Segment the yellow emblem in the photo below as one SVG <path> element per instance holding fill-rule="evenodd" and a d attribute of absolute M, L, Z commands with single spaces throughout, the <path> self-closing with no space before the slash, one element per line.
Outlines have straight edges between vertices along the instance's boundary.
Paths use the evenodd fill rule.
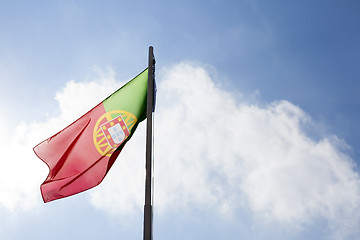
<path fill-rule="evenodd" d="M 101 155 L 110 157 L 112 153 L 116 150 L 116 148 L 122 144 L 130 134 L 133 127 L 137 121 L 137 118 L 133 114 L 126 111 L 120 110 L 114 110 L 105 113 L 98 119 L 95 125 L 93 133 L 93 138 L 94 144 L 96 148 Z"/>

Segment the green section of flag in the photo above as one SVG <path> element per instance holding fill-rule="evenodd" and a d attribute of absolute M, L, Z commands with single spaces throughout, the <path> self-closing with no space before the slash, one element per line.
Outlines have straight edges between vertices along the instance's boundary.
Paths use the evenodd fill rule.
<path fill-rule="evenodd" d="M 135 115 L 139 122 L 146 118 L 146 102 L 147 90 L 148 70 L 146 69 L 141 73 L 102 102 L 107 113 L 108 112 L 114 110 L 122 110 L 127 111 Z"/>

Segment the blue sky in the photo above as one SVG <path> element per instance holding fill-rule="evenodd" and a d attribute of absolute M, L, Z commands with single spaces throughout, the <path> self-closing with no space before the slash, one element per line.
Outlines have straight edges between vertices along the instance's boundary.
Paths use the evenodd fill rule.
<path fill-rule="evenodd" d="M 158 94 L 155 121 L 155 182 L 154 239 L 359 239 L 360 213 L 359 133 L 360 49 L 360 4 L 356 1 L 263 1 L 249 0 L 227 1 L 67 1 L 0 1 L 0 95 L 2 99 L 0 103 L 0 152 L 4 155 L 0 159 L 0 239 L 138 239 L 142 237 L 142 215 L 144 172 L 144 123 L 139 128 L 101 185 L 84 193 L 47 204 L 42 203 L 39 187 L 46 177 L 48 168 L 31 152 L 33 146 L 60 130 L 147 67 L 148 46 L 154 46 L 157 65 Z"/>

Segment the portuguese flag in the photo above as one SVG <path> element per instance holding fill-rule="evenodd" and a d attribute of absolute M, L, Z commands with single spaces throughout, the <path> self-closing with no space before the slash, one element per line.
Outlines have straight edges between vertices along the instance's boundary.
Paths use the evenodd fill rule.
<path fill-rule="evenodd" d="M 34 149 L 35 154 L 49 166 L 49 173 L 45 181 L 41 186 L 41 192 L 44 202 L 47 202 L 69 196 L 89 189 L 99 184 L 104 178 L 116 159 L 125 144 L 131 137 L 140 122 L 146 118 L 146 106 L 147 92 L 148 70 L 146 69 L 141 73 L 73 123 L 58 133 L 37 145 Z"/>

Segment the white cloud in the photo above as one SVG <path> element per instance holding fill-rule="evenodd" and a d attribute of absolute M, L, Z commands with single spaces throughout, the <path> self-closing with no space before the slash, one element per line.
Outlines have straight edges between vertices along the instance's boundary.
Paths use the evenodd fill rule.
<path fill-rule="evenodd" d="M 360 181 L 353 162 L 343 151 L 345 144 L 334 136 L 320 136 L 316 139 L 309 137 L 304 130 L 312 127 L 311 118 L 298 107 L 287 101 L 280 101 L 261 106 L 252 104 L 217 86 L 205 69 L 190 63 L 182 63 L 160 71 L 158 78 L 157 108 L 155 118 L 155 207 L 158 213 L 166 214 L 169 209 L 183 211 L 195 207 L 216 209 L 225 217 L 237 208 L 249 208 L 258 219 L 265 219 L 270 222 L 292 228 L 310 225 L 317 219 L 326 220 L 335 237 L 341 238 L 349 234 L 358 234 L 360 211 Z M 60 109 L 60 115 L 41 123 L 22 123 L 9 141 L 1 144 L 1 151 L 4 156 L 0 161 L 0 176 L 1 188 L 0 205 L 12 210 L 17 206 L 27 210 L 41 201 L 38 187 L 47 175 L 46 166 L 31 153 L 33 146 L 79 117 L 78 112 L 84 113 L 111 93 L 120 84 L 115 81 L 113 71 L 104 74 L 100 72 L 98 78 L 83 82 L 70 81 L 56 96 Z M 110 213 L 130 214 L 134 211 L 141 211 L 143 207 L 144 189 L 145 127 L 142 123 L 101 185 L 90 191 L 91 201 L 95 207 Z"/>
<path fill-rule="evenodd" d="M 23 124 L 19 125 L 16 130 L 10 129 L 3 127 L 11 125 L 4 119 L 2 119 L 2 123 L 3 129 L 1 129 L 2 137 L 0 145 L 1 158 L 0 159 L 0 205 L 12 211 L 24 210 L 33 207 L 36 201 L 36 196 L 34 193 L 39 190 L 39 185 L 33 184 L 37 182 L 41 183 L 41 179 L 38 178 L 41 173 L 45 174 L 47 168 L 42 168 L 41 164 L 36 158 L 32 151 L 32 144 L 36 144 L 32 140 L 28 138 L 30 126 Z M 31 133 L 32 137 L 36 138 L 37 131 Z M 35 130 L 38 124 L 34 124 Z"/>
<path fill-rule="evenodd" d="M 33 123 L 23 122 L 17 126 L 15 130 L 4 127 L 10 125 L 5 118 L 1 119 L 1 129 L 2 135 L 0 147 L 1 156 L 0 163 L 0 205 L 11 211 L 27 210 L 41 203 L 40 189 L 40 185 L 46 178 L 48 171 L 48 167 L 37 158 L 32 149 L 37 144 L 63 128 L 79 117 L 79 112 L 84 113 L 94 106 L 114 91 L 114 86 L 122 86 L 114 81 L 114 72 L 111 69 L 106 73 L 96 70 L 98 81 L 91 80 L 84 82 L 78 82 L 72 81 L 68 82 L 65 88 L 56 93 L 56 99 L 59 103 L 60 111 L 59 116 L 53 117 L 43 122 Z"/>
<path fill-rule="evenodd" d="M 340 238 L 354 232 L 355 227 L 359 226 L 360 188 L 359 174 L 354 170 L 353 161 L 340 150 L 346 148 L 345 143 L 333 136 L 320 136 L 318 141 L 310 138 L 303 129 L 312 127 L 311 118 L 298 107 L 287 101 L 274 102 L 262 107 L 237 100 L 232 94 L 219 88 L 203 68 L 183 63 L 159 73 L 157 108 L 155 122 L 155 193 L 155 206 L 157 211 L 164 213 L 170 209 L 186 210 L 195 207 L 218 209 L 220 214 L 228 214 L 235 208 L 249 207 L 255 216 L 292 228 L 310 225 L 317 219 L 324 219 Z M 142 208 L 143 191 L 138 191 L 143 183 L 138 181 L 136 190 L 126 195 L 131 185 L 126 186 L 125 179 L 140 179 L 132 175 L 136 168 L 127 173 L 127 165 L 114 171 L 110 183 L 93 193 L 93 202 L 100 208 L 113 212 L 117 210 L 123 213 L 130 205 Z M 130 156 L 139 146 L 126 146 Z"/>

